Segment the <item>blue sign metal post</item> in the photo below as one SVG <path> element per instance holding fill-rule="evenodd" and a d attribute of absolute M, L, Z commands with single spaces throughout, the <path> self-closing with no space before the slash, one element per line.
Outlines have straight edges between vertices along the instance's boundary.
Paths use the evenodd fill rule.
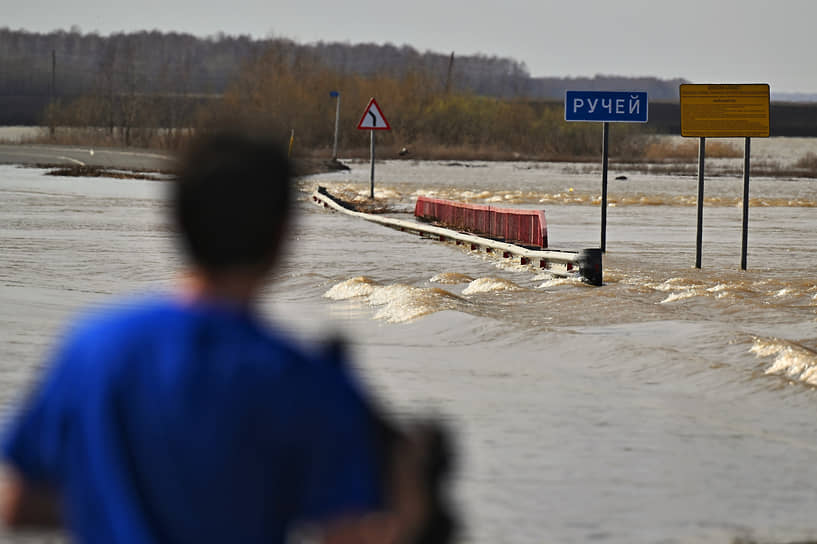
<path fill-rule="evenodd" d="M 647 123 L 648 119 L 648 97 L 646 92 L 640 91 L 567 91 L 565 98 L 565 120 L 583 122 L 603 122 L 602 156 L 602 191 L 601 214 L 601 234 L 600 245 L 602 252 L 606 251 L 607 190 L 609 122 Z"/>
<path fill-rule="evenodd" d="M 600 246 L 602 252 L 606 252 L 606 229 L 607 217 L 608 167 L 609 135 L 609 122 L 603 122 L 602 154 L 602 191 L 601 214 L 601 223 Z"/>

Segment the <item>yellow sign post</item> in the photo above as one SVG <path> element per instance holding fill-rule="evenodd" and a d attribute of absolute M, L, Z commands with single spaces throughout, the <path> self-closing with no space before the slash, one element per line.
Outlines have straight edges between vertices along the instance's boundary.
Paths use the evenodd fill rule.
<path fill-rule="evenodd" d="M 681 121 L 681 134 L 685 137 L 699 137 L 698 192 L 698 215 L 696 249 L 696 269 L 701 267 L 705 148 L 706 137 L 745 137 L 744 164 L 744 183 L 741 269 L 746 270 L 747 262 L 750 153 L 750 145 L 751 137 L 769 137 L 770 133 L 769 111 L 770 107 L 770 88 L 768 84 L 681 84 L 680 89 Z"/>
<path fill-rule="evenodd" d="M 770 89 L 768 84 L 681 84 L 680 89 L 681 121 L 681 134 L 686 137 L 769 137 L 770 127 L 769 117 Z"/>

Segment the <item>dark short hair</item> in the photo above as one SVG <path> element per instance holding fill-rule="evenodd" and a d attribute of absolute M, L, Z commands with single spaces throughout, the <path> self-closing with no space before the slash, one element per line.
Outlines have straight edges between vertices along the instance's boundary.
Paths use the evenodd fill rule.
<path fill-rule="evenodd" d="M 290 212 L 291 202 L 292 168 L 283 148 L 275 142 L 257 135 L 234 132 L 219 132 L 196 137 L 182 158 L 172 193 L 173 216 L 185 247 L 194 264 L 209 272 L 218 272 L 245 265 L 256 266 L 272 262 L 277 251 L 282 229 Z"/>

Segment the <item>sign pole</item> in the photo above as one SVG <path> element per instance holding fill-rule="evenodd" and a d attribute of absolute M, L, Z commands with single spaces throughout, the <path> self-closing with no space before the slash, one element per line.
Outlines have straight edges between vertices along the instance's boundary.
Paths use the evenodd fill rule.
<path fill-rule="evenodd" d="M 358 124 L 357 130 L 370 130 L 370 157 L 371 161 L 370 174 L 370 199 L 374 199 L 375 156 L 375 130 L 390 130 L 390 126 L 374 97 L 371 99 L 362 116 Z"/>
<path fill-rule="evenodd" d="M 746 271 L 747 263 L 749 197 L 750 161 L 750 141 L 752 137 L 770 137 L 770 88 L 768 83 L 761 84 L 681 84 L 679 90 L 681 117 L 681 135 L 685 137 L 700 137 L 699 160 L 698 224 L 696 255 L 696 269 L 701 267 L 702 215 L 705 137 L 745 137 L 743 210 L 741 260 L 741 269 Z"/>
<path fill-rule="evenodd" d="M 602 155 L 602 182 L 600 252 L 606 252 L 607 200 L 608 177 L 609 139 L 610 122 L 644 123 L 648 122 L 648 97 L 645 91 L 573 91 L 567 90 L 565 94 L 565 121 L 596 122 L 603 122 Z"/>
<path fill-rule="evenodd" d="M 370 130 L 370 155 L 371 159 L 370 180 L 370 199 L 374 199 L 374 190 L 375 168 L 375 130 Z"/>
<path fill-rule="evenodd" d="M 607 212 L 607 197 L 608 175 L 608 162 L 609 140 L 609 123 L 604 121 L 603 126 L 602 155 L 603 153 L 602 166 L 602 190 L 601 213 L 601 238 L 600 247 L 602 252 L 606 252 L 606 234 Z"/>
<path fill-rule="evenodd" d="M 746 271 L 747 267 L 748 226 L 749 204 L 749 190 L 750 168 L 750 137 L 745 137 L 744 167 L 744 180 L 743 203 L 742 238 L 741 269 Z"/>
<path fill-rule="evenodd" d="M 704 193 L 704 180 L 705 158 L 705 137 L 700 137 L 699 141 L 698 174 L 698 187 L 697 210 L 697 225 L 696 248 L 696 262 L 695 267 L 701 269 L 702 235 L 703 209 Z"/>

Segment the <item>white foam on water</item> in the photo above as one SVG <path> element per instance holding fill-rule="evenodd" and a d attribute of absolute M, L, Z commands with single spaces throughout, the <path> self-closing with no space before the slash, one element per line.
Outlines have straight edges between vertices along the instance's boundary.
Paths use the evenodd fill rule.
<path fill-rule="evenodd" d="M 484 277 L 486 278 L 479 278 L 471 282 L 462 292 L 465 295 L 471 295 L 473 294 L 506 291 L 521 291 L 523 288 L 511 281 L 500 278 Z"/>
<path fill-rule="evenodd" d="M 760 358 L 774 357 L 772 364 L 763 372 L 768 375 L 780 375 L 799 382 L 817 386 L 817 353 L 795 343 L 779 339 L 756 338 L 750 351 Z"/>
<path fill-rule="evenodd" d="M 449 284 L 452 285 L 472 282 L 474 280 L 469 276 L 464 274 L 453 272 L 445 272 L 434 275 L 429 281 L 433 283 Z"/>
<path fill-rule="evenodd" d="M 391 323 L 404 323 L 442 310 L 455 309 L 459 303 L 464 302 L 458 296 L 439 288 L 418 287 L 402 284 L 380 285 L 368 278 L 360 276 L 338 283 L 327 291 L 323 296 L 335 300 L 360 299 L 370 306 L 378 308 L 374 317 Z"/>
<path fill-rule="evenodd" d="M 372 290 L 372 291 L 368 298 L 369 302 L 374 305 L 384 305 L 402 299 L 409 299 L 414 292 L 420 288 L 413 287 L 401 284 L 393 284 L 395 285 L 380 286 Z"/>
<path fill-rule="evenodd" d="M 677 292 L 671 294 L 659 303 L 664 304 L 675 302 L 681 300 L 688 299 L 696 296 L 699 294 L 695 291 L 691 289 L 690 290 Z"/>
<path fill-rule="evenodd" d="M 575 280 L 571 278 L 553 278 L 543 282 L 543 283 L 538 286 L 539 289 L 545 289 L 565 285 L 575 285 Z"/>
<path fill-rule="evenodd" d="M 325 293 L 324 297 L 334 300 L 344 300 L 361 297 L 367 297 L 371 295 L 376 287 L 376 283 L 372 280 L 363 276 L 358 276 L 336 284 Z"/>
<path fill-rule="evenodd" d="M 688 279 L 684 278 L 670 278 L 659 284 L 653 284 L 648 286 L 656 290 L 665 292 L 672 291 L 680 288 L 687 287 L 692 287 Z"/>

